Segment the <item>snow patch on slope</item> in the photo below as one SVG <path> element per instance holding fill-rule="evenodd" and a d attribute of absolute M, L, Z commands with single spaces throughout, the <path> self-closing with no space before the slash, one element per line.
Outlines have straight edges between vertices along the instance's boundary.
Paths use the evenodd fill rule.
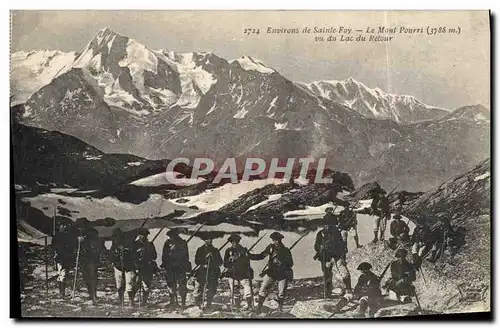
<path fill-rule="evenodd" d="M 10 76 L 11 82 L 11 93 L 13 97 L 11 105 L 15 105 L 26 102 L 34 93 L 44 86 L 50 83 L 56 76 L 65 72 L 71 68 L 71 64 L 76 57 L 76 52 L 67 52 L 42 50 L 44 51 L 36 51 L 26 52 L 22 51 L 11 54 L 11 72 Z"/>
<path fill-rule="evenodd" d="M 238 59 L 231 61 L 231 63 L 235 61 L 245 70 L 248 71 L 256 71 L 263 74 L 270 74 L 275 72 L 276 71 L 268 67 L 259 60 L 256 59 L 248 56 L 243 56 Z"/>

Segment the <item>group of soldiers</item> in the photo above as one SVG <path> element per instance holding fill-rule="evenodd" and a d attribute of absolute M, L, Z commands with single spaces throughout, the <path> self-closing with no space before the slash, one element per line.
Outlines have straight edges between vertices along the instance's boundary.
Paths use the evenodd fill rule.
<path fill-rule="evenodd" d="M 196 250 L 193 269 L 189 257 L 187 241 L 182 238 L 177 228 L 170 229 L 165 233 L 168 237 L 163 247 L 160 268 L 156 263 L 157 253 L 152 242 L 148 240 L 149 230 L 140 228 L 125 232 L 115 228 L 112 237 L 112 246 L 108 252 L 96 230 L 87 219 L 81 218 L 69 226 L 61 226 L 53 241 L 61 297 L 65 297 L 67 272 L 74 268 L 76 277 L 79 269 L 93 303 L 97 302 L 97 277 L 103 254 L 107 254 L 113 266 L 119 301 L 123 307 L 126 295 L 129 307 L 134 307 L 138 291 L 140 303 L 148 304 L 154 274 L 160 272 L 165 276 L 170 301 L 169 306 L 185 309 L 188 279 L 194 277 L 195 287 L 193 294 L 194 306 L 204 309 L 211 307 L 220 279 L 227 279 L 231 295 L 231 307 L 240 308 L 242 299 L 246 300 L 246 310 L 260 312 L 271 287 L 276 283 L 278 287 L 278 311 L 282 311 L 288 285 L 293 279 L 293 260 L 291 249 L 308 231 L 290 248 L 281 243 L 284 237 L 280 232 L 273 232 L 270 236 L 271 242 L 261 253 L 253 253 L 252 249 L 262 238 L 249 248 L 240 245 L 241 237 L 237 234 L 232 233 L 220 249 L 213 246 L 214 235 L 209 232 L 200 234 L 205 243 Z M 384 294 L 382 290 L 393 291 L 402 302 L 410 302 L 416 295 L 413 283 L 416 279 L 416 273 L 425 257 L 434 262 L 442 252 L 442 247 L 447 237 L 453 234 L 453 229 L 447 220 L 442 219 L 438 228 L 432 229 L 426 224 L 417 225 L 411 237 L 408 224 L 403 221 L 398 209 L 394 214 L 390 227 L 391 236 L 385 245 L 395 250 L 395 260 L 388 264 L 380 277 L 371 271 L 373 265 L 364 261 L 356 267 L 361 273 L 356 285 L 352 288 L 351 275 L 347 267 L 347 237 L 352 232 L 356 247 L 361 247 L 357 233 L 357 213 L 348 205 L 336 216 L 333 207 L 328 207 L 323 218 L 324 228 L 317 233 L 314 248 L 315 252 L 314 259 L 320 261 L 324 280 L 324 298 L 332 298 L 334 266 L 342 283 L 342 297 L 333 310 L 337 312 L 350 302 L 358 302 L 360 315 L 374 315 Z M 370 210 L 374 217 L 374 243 L 384 239 L 386 223 L 391 218 L 386 195 L 373 195 L 374 200 Z M 253 287 L 254 272 L 250 262 L 267 259 L 267 264 L 260 275 L 263 279 L 258 294 L 257 307 L 255 303 Z M 381 280 L 389 268 L 390 278 L 381 286 Z M 411 243 L 412 258 L 407 260 L 408 252 L 406 247 Z M 220 252 L 229 243 L 222 257 Z M 74 294 L 76 279 L 72 289 Z M 443 234 L 442 238 L 435 238 Z"/>
<path fill-rule="evenodd" d="M 127 295 L 129 307 L 134 307 L 138 291 L 140 300 L 144 304 L 148 304 L 152 281 L 155 273 L 163 270 L 172 308 L 186 308 L 187 283 L 190 276 L 195 278 L 194 306 L 209 308 L 216 293 L 220 278 L 227 279 L 230 287 L 232 304 L 236 309 L 241 307 L 241 287 L 249 310 L 260 311 L 271 286 L 276 282 L 278 286 L 278 298 L 279 310 L 282 311 L 287 285 L 293 278 L 293 259 L 289 248 L 285 247 L 282 242 L 284 236 L 278 232 L 274 232 L 269 236 L 272 241 L 261 253 L 255 253 L 240 244 L 241 238 L 238 234 L 231 234 L 225 244 L 219 250 L 213 246 L 214 234 L 209 232 L 202 235 L 204 244 L 196 250 L 194 262 L 196 267 L 192 268 L 189 256 L 187 241 L 181 238 L 178 228 L 172 228 L 165 233 L 168 237 L 163 247 L 160 269 L 156 263 L 157 253 L 152 242 L 148 240 L 149 230 L 141 228 L 126 232 L 116 228 L 113 233 L 111 249 L 107 251 L 102 240 L 97 235 L 97 231 L 87 219 L 81 217 L 71 226 L 62 225 L 53 240 L 54 257 L 58 271 L 59 288 L 61 297 L 65 298 L 67 272 L 74 268 L 76 277 L 80 270 L 92 303 L 97 303 L 97 293 L 98 269 L 101 265 L 103 254 L 107 254 L 113 266 L 119 301 L 123 307 Z M 253 284 L 254 272 L 250 264 L 250 260 L 262 260 L 268 257 L 268 262 L 262 274 L 263 280 L 258 295 L 257 307 L 254 307 Z M 225 251 L 223 259 L 219 251 L 227 244 L 231 244 Z M 73 293 L 76 286 L 75 278 Z M 224 268 L 221 273 L 220 266 Z"/>

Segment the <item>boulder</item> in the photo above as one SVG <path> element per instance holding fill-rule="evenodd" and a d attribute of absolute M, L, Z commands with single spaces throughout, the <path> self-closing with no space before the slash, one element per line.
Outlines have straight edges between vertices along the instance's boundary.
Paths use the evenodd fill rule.
<path fill-rule="evenodd" d="M 407 304 L 402 304 L 383 308 L 378 310 L 375 314 L 375 318 L 388 317 L 409 316 L 417 313 L 417 309 L 418 307 L 416 304 L 412 303 L 405 303 Z"/>
<path fill-rule="evenodd" d="M 297 318 L 328 318 L 332 313 L 326 310 L 328 308 L 334 306 L 336 301 L 320 299 L 316 299 L 318 300 L 297 301 L 290 312 L 294 316 Z"/>

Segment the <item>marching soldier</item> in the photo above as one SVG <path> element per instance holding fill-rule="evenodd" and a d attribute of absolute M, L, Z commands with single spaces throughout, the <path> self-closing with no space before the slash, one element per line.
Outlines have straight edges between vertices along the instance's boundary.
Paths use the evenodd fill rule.
<path fill-rule="evenodd" d="M 97 301 L 97 293 L 98 271 L 100 264 L 100 255 L 105 249 L 103 241 L 98 235 L 97 230 L 91 226 L 90 222 L 85 218 L 80 218 L 75 221 L 75 227 L 77 235 L 77 240 L 79 244 L 79 254 L 76 255 L 80 257 L 80 268 L 82 273 L 82 277 L 87 287 L 90 298 L 95 305 Z"/>
<path fill-rule="evenodd" d="M 398 193 L 398 199 L 397 210 L 401 212 L 406 201 L 406 197 L 403 191 L 402 191 Z"/>
<path fill-rule="evenodd" d="M 214 237 L 209 233 L 202 237 L 205 244 L 198 248 L 195 255 L 195 264 L 200 267 L 195 276 L 195 289 L 193 294 L 195 301 L 195 305 L 201 308 L 204 306 L 203 302 L 206 298 L 206 307 L 211 307 L 212 300 L 216 293 L 220 274 L 220 267 L 222 264 L 222 259 L 218 249 L 213 246 L 212 242 Z"/>
<path fill-rule="evenodd" d="M 352 300 L 359 300 L 359 317 L 366 317 L 366 310 L 368 309 L 369 313 L 369 317 L 373 317 L 378 309 L 381 296 L 380 283 L 380 278 L 371 271 L 372 265 L 366 262 L 363 262 L 356 268 L 362 272 L 354 289 L 352 296 L 348 294 L 344 295 L 335 307 L 334 312 L 335 313 L 339 311 Z"/>
<path fill-rule="evenodd" d="M 316 254 L 313 258 L 320 261 L 325 280 L 326 295 L 330 296 L 333 289 L 332 282 L 333 275 L 332 270 L 333 265 L 335 265 L 341 277 L 344 284 L 344 292 L 350 292 L 352 291 L 350 274 L 346 265 L 346 249 L 341 235 L 336 225 L 336 218 L 329 218 L 325 216 L 324 221 L 326 227 L 317 233 L 314 247 Z"/>
<path fill-rule="evenodd" d="M 374 227 L 373 225 L 374 238 L 371 243 L 376 243 L 379 239 L 378 234 L 380 230 L 380 240 L 384 240 L 385 233 L 387 221 L 390 217 L 390 204 L 386 196 L 382 194 L 377 193 L 373 193 L 373 200 L 371 206 L 371 215 L 375 215 Z"/>
<path fill-rule="evenodd" d="M 415 228 L 411 237 L 412 247 L 412 257 L 411 262 L 419 268 L 421 262 L 424 255 L 427 250 L 427 244 L 431 235 L 430 229 L 425 221 L 423 223 L 417 224 Z"/>
<path fill-rule="evenodd" d="M 112 240 L 112 245 L 110 249 L 110 256 L 114 269 L 115 278 L 120 304 L 123 305 L 125 292 L 127 292 L 130 307 L 134 307 L 134 283 L 136 279 L 136 270 L 135 266 L 137 253 L 134 250 L 132 241 L 127 239 L 124 233 L 118 228 L 113 231 Z"/>
<path fill-rule="evenodd" d="M 409 233 L 409 228 L 407 224 L 400 218 L 402 218 L 400 214 L 396 213 L 393 220 L 390 225 L 390 232 L 391 236 L 388 242 L 388 246 L 393 249 L 396 249 L 399 244 L 405 243 L 410 240 Z"/>
<path fill-rule="evenodd" d="M 415 288 L 412 283 L 416 280 L 416 271 L 410 262 L 408 262 L 406 258 L 407 254 L 407 249 L 398 249 L 395 254 L 396 260 L 390 263 L 390 268 L 391 276 L 386 282 L 383 288 L 385 289 L 392 290 L 396 295 L 398 299 L 404 302 L 411 302 L 411 297 L 415 295 Z"/>
<path fill-rule="evenodd" d="M 338 226 L 345 244 L 346 250 L 347 253 L 347 242 L 349 231 L 353 231 L 353 236 L 356 246 L 356 248 L 360 248 L 359 239 L 357 231 L 357 218 L 356 214 L 353 210 L 347 207 L 340 213 L 338 220 Z"/>
<path fill-rule="evenodd" d="M 239 288 L 236 284 L 239 283 L 243 288 L 244 296 L 247 302 L 248 309 L 253 309 L 253 302 L 251 281 L 253 278 L 254 272 L 250 265 L 250 261 L 247 248 L 246 248 L 239 244 L 241 238 L 238 234 L 232 233 L 228 239 L 231 244 L 231 246 L 226 249 L 224 256 L 223 264 L 225 269 L 222 276 L 228 278 L 231 294 L 237 308 L 241 305 L 241 300 Z M 232 298 L 230 302 L 234 302 Z"/>
<path fill-rule="evenodd" d="M 186 295 L 187 291 L 187 280 L 186 273 L 191 271 L 191 264 L 189 260 L 189 256 L 187 244 L 179 235 L 179 229 L 173 228 L 165 234 L 170 237 L 164 244 L 162 256 L 162 263 L 161 267 L 165 270 L 167 285 L 167 287 L 170 293 L 170 305 L 174 306 L 178 306 L 177 293 L 179 293 L 181 300 L 181 307 L 185 308 Z"/>
<path fill-rule="evenodd" d="M 430 239 L 432 240 L 432 246 L 428 260 L 433 263 L 435 262 L 442 256 L 445 249 L 449 248 L 450 253 L 453 253 L 453 248 L 455 236 L 455 232 L 448 218 L 442 215 L 438 215 L 438 221 L 431 229 Z"/>
<path fill-rule="evenodd" d="M 135 256 L 135 268 L 136 272 L 135 283 L 134 294 L 140 287 L 144 292 L 143 297 L 143 301 L 146 305 L 148 302 L 152 279 L 157 267 L 156 263 L 157 253 L 153 243 L 148 240 L 149 230 L 144 228 L 139 228 L 137 231 L 137 237 L 134 244 Z"/>
<path fill-rule="evenodd" d="M 54 259 L 56 264 L 56 268 L 58 272 L 57 280 L 59 283 L 59 292 L 61 297 L 64 298 L 65 296 L 65 286 L 67 278 L 67 273 L 74 267 L 76 255 L 76 249 L 75 238 L 70 233 L 69 227 L 65 224 L 61 224 L 58 231 L 56 232 L 52 241 L 52 245 L 54 252 Z"/>
<path fill-rule="evenodd" d="M 273 242 L 269 245 L 259 254 L 250 254 L 250 259 L 255 260 L 261 260 L 268 256 L 269 256 L 269 260 L 268 264 L 259 293 L 257 312 L 260 311 L 267 295 L 269 287 L 276 281 L 278 284 L 278 310 L 283 313 L 283 307 L 287 286 L 293 279 L 293 272 L 292 268 L 294 264 L 290 249 L 283 245 L 282 240 L 284 237 L 280 232 L 274 232 L 269 236 Z"/>

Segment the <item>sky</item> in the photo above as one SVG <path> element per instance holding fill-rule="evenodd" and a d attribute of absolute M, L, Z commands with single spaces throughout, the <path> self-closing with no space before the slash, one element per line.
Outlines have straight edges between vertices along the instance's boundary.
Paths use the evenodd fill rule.
<path fill-rule="evenodd" d="M 389 93 L 412 95 L 427 104 L 450 109 L 478 103 L 490 108 L 490 38 L 489 15 L 487 11 L 357 11 L 142 11 L 12 11 L 11 28 L 11 52 L 45 49 L 67 51 L 81 51 L 100 29 L 107 27 L 118 33 L 135 39 L 152 50 L 165 49 L 180 52 L 202 51 L 211 52 L 228 60 L 247 55 L 258 59 L 293 81 L 341 80 L 352 77 L 370 87 L 378 87 Z M 351 36 L 359 35 L 354 30 L 378 29 L 379 26 L 416 29 L 423 28 L 424 33 L 415 34 L 395 33 L 391 42 L 318 42 L 313 39 L 318 35 L 327 38 L 329 34 L 279 34 L 267 33 L 268 28 L 277 29 L 332 28 L 352 29 Z M 460 28 L 460 34 L 450 34 L 426 35 L 427 27 Z M 244 35 L 244 28 L 259 29 L 259 34 Z"/>

